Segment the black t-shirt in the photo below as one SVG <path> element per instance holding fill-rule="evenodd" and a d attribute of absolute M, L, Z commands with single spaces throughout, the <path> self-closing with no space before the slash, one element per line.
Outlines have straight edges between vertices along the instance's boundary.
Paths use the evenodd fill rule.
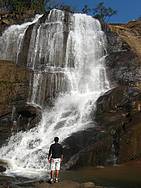
<path fill-rule="evenodd" d="M 49 151 L 49 156 L 52 156 L 50 157 L 55 159 L 56 158 L 61 158 L 61 157 L 63 154 L 63 150 L 62 145 L 58 143 L 55 143 L 51 145 Z"/>

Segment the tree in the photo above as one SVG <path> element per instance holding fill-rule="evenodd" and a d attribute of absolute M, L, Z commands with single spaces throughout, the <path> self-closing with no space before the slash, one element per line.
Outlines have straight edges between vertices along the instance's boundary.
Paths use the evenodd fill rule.
<path fill-rule="evenodd" d="M 57 8 L 61 9 L 59 10 L 64 10 L 68 12 L 74 13 L 76 11 L 73 9 L 74 8 L 69 5 L 65 5 L 63 4 L 58 7 Z"/>
<path fill-rule="evenodd" d="M 45 1 L 43 0 L 31 0 L 31 9 L 35 10 L 37 13 L 44 13 L 45 11 Z"/>
<path fill-rule="evenodd" d="M 39 13 L 44 13 L 45 11 L 45 2 L 50 3 L 51 6 L 51 3 L 54 1 L 52 0 L 0 0 L 0 7 L 8 9 L 12 10 L 10 11 L 15 11 L 21 13 L 27 10 L 34 10 Z"/>
<path fill-rule="evenodd" d="M 58 10 L 60 6 L 60 2 L 59 4 L 57 0 L 45 0 L 44 2 L 45 10 L 48 11 L 54 8 L 58 8 Z"/>
<path fill-rule="evenodd" d="M 87 14 L 92 10 L 87 6 L 89 5 L 84 5 L 83 10 L 82 8 L 82 13 Z"/>
<path fill-rule="evenodd" d="M 104 4 L 104 2 L 100 2 L 96 7 L 97 8 L 93 9 L 93 16 L 98 19 L 103 23 L 108 22 L 111 17 L 112 16 L 117 14 L 117 11 L 112 9 L 113 8 L 109 7 L 107 8 Z"/>

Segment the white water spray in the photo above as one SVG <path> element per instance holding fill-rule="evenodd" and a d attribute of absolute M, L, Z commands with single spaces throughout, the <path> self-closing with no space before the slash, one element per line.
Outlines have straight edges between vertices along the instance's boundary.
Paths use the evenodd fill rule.
<path fill-rule="evenodd" d="M 29 22 L 19 25 L 14 25 L 10 26 L 7 30 L 6 29 L 0 38 L 0 59 L 5 60 L 9 60 L 17 63 L 18 57 L 21 47 L 24 35 L 28 26 L 33 24 L 34 23 L 38 21 L 38 19 L 43 15 L 36 15 L 33 21 Z"/>
<path fill-rule="evenodd" d="M 61 142 L 62 141 L 77 131 L 88 129 L 87 128 L 94 125 L 90 117 L 90 113 L 97 99 L 101 94 L 109 89 L 109 84 L 106 75 L 104 64 L 105 37 L 101 29 L 99 22 L 91 17 L 81 14 L 74 14 L 72 17 L 73 25 L 69 32 L 68 36 L 65 63 L 64 68 L 60 68 L 67 80 L 69 90 L 67 92 L 63 93 L 57 98 L 54 106 L 51 110 L 45 109 L 42 115 L 42 120 L 38 126 L 26 132 L 20 132 L 10 138 L 8 145 L 1 148 L 0 153 L 0 157 L 10 161 L 13 167 L 13 170 L 17 170 L 26 174 L 29 169 L 39 170 L 48 170 L 47 156 L 50 144 L 52 143 L 54 136 L 58 136 Z M 33 65 L 30 67 L 34 68 L 35 64 L 35 54 L 37 58 L 40 50 L 40 57 L 43 57 L 41 53 L 43 49 L 40 43 L 38 48 L 37 40 L 40 41 L 39 31 L 34 42 L 35 52 L 32 51 L 31 57 L 32 61 L 29 62 Z M 51 45 L 54 46 L 54 50 L 52 47 L 48 53 L 52 63 L 52 58 L 54 58 L 53 53 L 56 53 L 55 49 L 59 47 L 56 41 L 61 41 L 63 34 L 56 35 L 51 33 L 52 37 L 47 39 L 52 41 Z M 39 79 L 40 75 L 36 74 L 37 78 L 34 83 L 35 88 L 33 88 L 32 102 L 35 102 L 36 94 L 39 87 Z M 62 32 L 62 22 L 60 28 Z M 49 47 L 50 45 L 50 41 L 48 41 Z M 56 68 L 56 64 L 52 65 Z M 53 33 L 58 32 L 54 30 Z M 47 66 L 52 66 L 51 64 Z M 32 44 L 33 40 L 31 40 Z M 47 57 L 46 53 L 45 57 Z"/>

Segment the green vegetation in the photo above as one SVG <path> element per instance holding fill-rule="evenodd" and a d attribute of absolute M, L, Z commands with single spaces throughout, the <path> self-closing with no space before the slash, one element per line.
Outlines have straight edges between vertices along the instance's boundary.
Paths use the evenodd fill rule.
<path fill-rule="evenodd" d="M 108 22 L 109 20 L 112 16 L 117 14 L 117 11 L 112 9 L 113 8 L 109 7 L 107 8 L 104 4 L 104 2 L 100 2 L 102 3 L 99 3 L 95 9 L 93 9 L 93 13 L 94 17 L 99 19 L 100 21 L 104 23 L 104 22 Z"/>
<path fill-rule="evenodd" d="M 45 11 L 44 0 L 0 0 L 0 7 L 9 11 L 12 11 L 21 13 L 27 10 L 34 10 L 39 13 L 42 12 L 44 12 Z M 52 0 L 48 0 L 46 1 L 50 1 Z"/>
<path fill-rule="evenodd" d="M 96 7 L 97 8 L 89 8 L 88 5 L 84 5 L 84 8 L 82 10 L 83 13 L 88 14 L 92 12 L 93 17 L 98 19 L 102 22 L 100 23 L 105 23 L 109 21 L 109 20 L 112 16 L 117 14 L 117 11 L 113 9 L 110 7 L 106 7 L 104 4 L 104 2 L 100 2 Z"/>
<path fill-rule="evenodd" d="M 62 3 L 64 2 L 59 2 L 59 0 L 0 0 L 0 7 L 4 8 L 4 9 L 16 12 L 21 13 L 27 10 L 32 10 L 36 12 L 37 13 L 43 13 L 52 9 L 53 8 L 57 8 L 62 10 L 66 10 L 71 12 L 75 12 L 75 10 L 72 6 Z M 106 7 L 103 2 L 101 2 L 95 7 L 97 8 L 91 8 L 87 5 L 84 5 L 83 9 L 82 10 L 83 13 L 87 14 L 91 13 L 92 16 L 100 20 L 102 24 L 103 23 L 106 23 L 113 15 L 117 14 L 117 11 L 112 9 L 111 7 Z"/>
<path fill-rule="evenodd" d="M 82 8 L 82 13 L 87 14 L 92 11 L 91 10 L 88 6 L 89 5 L 84 5 L 83 10 Z"/>
<path fill-rule="evenodd" d="M 68 11 L 73 12 L 74 12 L 74 8 L 72 8 L 72 7 L 68 5 L 63 3 L 64 2 L 60 3 L 59 2 L 58 0 L 0 0 L 0 8 L 1 6 L 3 10 L 4 9 L 10 11 L 21 13 L 27 10 L 33 10 L 37 13 L 45 13 L 43 12 L 48 11 L 54 8 L 58 8 L 59 9 Z"/>

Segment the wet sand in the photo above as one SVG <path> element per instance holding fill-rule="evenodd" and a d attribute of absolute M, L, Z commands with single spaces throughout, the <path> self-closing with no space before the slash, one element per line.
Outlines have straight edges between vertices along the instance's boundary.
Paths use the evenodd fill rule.
<path fill-rule="evenodd" d="M 90 181 L 94 182 L 98 185 L 108 186 L 112 187 L 121 188 L 141 188 L 141 161 L 134 161 L 132 162 L 126 163 L 118 166 L 104 167 L 105 168 L 99 167 L 90 167 L 82 168 L 78 170 L 68 171 L 64 173 L 62 173 L 61 178 L 80 182 L 85 182 Z"/>

